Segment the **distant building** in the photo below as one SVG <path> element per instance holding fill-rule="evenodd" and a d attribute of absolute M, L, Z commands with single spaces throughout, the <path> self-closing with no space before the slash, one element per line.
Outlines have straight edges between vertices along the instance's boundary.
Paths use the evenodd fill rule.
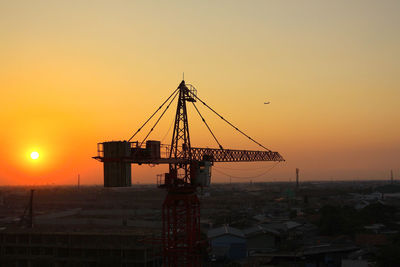
<path fill-rule="evenodd" d="M 360 210 L 370 205 L 370 203 L 368 201 L 362 200 L 358 202 L 354 205 L 354 207 L 356 210 Z"/>
<path fill-rule="evenodd" d="M 253 219 L 260 223 L 264 223 L 270 220 L 269 219 L 269 218 L 264 215 L 264 214 L 258 214 L 254 216 L 253 215 Z"/>
<path fill-rule="evenodd" d="M 387 237 L 386 235 L 380 234 L 357 234 L 355 237 L 355 243 L 361 246 L 381 246 L 388 245 L 390 242 Z"/>
<path fill-rule="evenodd" d="M 351 260 L 343 259 L 341 263 L 341 266 L 344 267 L 368 267 L 368 261 L 364 260 Z"/>
<path fill-rule="evenodd" d="M 280 232 L 272 229 L 269 229 L 261 225 L 258 225 L 253 227 L 243 230 L 247 241 L 247 252 L 248 256 L 256 255 L 262 253 L 271 252 L 276 250 L 279 248 L 280 240 Z"/>
<path fill-rule="evenodd" d="M 240 230 L 226 225 L 221 227 L 212 229 L 208 231 L 207 236 L 209 240 L 212 249 L 211 253 L 216 259 L 220 259 L 239 260 L 247 257 L 247 250 L 246 239 L 244 233 Z"/>
<path fill-rule="evenodd" d="M 41 266 L 39 267 L 52 266 L 141 266 L 145 267 L 161 266 L 160 248 L 153 245 L 146 244 L 142 240 L 144 238 L 133 233 L 123 232 L 97 233 L 92 231 L 88 232 L 53 232 L 42 229 L 17 229 L 14 231 L 5 230 L 0 232 L 0 266 Z"/>

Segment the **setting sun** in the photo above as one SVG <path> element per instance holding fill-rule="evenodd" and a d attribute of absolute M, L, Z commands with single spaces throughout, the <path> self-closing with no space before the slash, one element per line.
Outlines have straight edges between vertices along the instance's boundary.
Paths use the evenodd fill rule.
<path fill-rule="evenodd" d="M 34 160 L 39 158 L 39 153 L 35 151 L 31 153 L 30 156 L 33 160 L 34 158 Z"/>

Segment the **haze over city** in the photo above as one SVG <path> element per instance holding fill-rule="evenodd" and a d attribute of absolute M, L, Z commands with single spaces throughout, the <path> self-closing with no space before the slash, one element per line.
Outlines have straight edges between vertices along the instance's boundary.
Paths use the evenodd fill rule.
<path fill-rule="evenodd" d="M 245 177 L 234 181 L 287 181 L 294 178 L 294 168 L 301 168 L 303 180 L 389 179 L 391 168 L 396 179 L 400 176 L 399 158 L 400 146 L 400 113 L 398 101 L 400 97 L 400 36 L 398 32 L 400 21 L 400 1 L 338 1 L 330 2 L 312 1 L 284 3 L 276 1 L 208 1 L 196 2 L 170 1 L 153 3 L 124 1 L 0 1 L 0 82 L 1 88 L 0 185 L 17 185 L 76 184 L 79 173 L 83 184 L 103 184 L 102 164 L 91 158 L 97 155 L 97 142 L 128 139 L 163 101 L 180 83 L 184 72 L 186 82 L 195 86 L 199 97 L 256 140 L 271 150 L 280 152 L 286 161 L 265 173 L 274 163 L 216 164 L 211 182 L 228 182 L 230 177 Z M 257 146 L 224 124 L 215 115 L 201 109 L 224 148 L 256 150 Z M 193 109 L 188 109 L 192 146 L 219 148 Z M 167 171 L 165 166 L 143 166 L 133 166 L 132 183 L 156 183 L 156 174 Z M 175 107 L 171 107 L 150 138 L 167 144 L 171 142 L 171 130 Z"/>

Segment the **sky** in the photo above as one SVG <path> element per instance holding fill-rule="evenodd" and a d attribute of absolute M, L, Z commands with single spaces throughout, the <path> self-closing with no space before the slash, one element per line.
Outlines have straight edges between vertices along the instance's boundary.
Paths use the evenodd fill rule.
<path fill-rule="evenodd" d="M 102 164 L 91 158 L 97 155 L 97 142 L 128 139 L 181 82 L 184 71 L 186 82 L 195 86 L 199 97 L 234 124 L 263 145 L 282 154 L 287 162 L 276 165 L 270 162 L 255 163 L 215 164 L 212 182 L 241 181 L 287 181 L 295 178 L 295 168 L 300 168 L 301 180 L 389 179 L 391 168 L 400 180 L 400 15 L 400 1 L 233 1 L 105 1 L 0 1 L 0 153 L 0 185 L 76 184 L 79 173 L 83 184 L 103 184 Z M 224 148 L 254 150 L 259 148 L 236 132 L 211 113 L 198 106 Z M 218 147 L 192 108 L 188 110 L 192 147 Z M 166 172 L 166 166 L 133 166 L 132 183 L 155 183 L 157 174 Z M 169 143 L 175 106 L 171 107 L 150 138 Z M 32 151 L 39 152 L 40 158 L 34 161 L 29 156 Z"/>

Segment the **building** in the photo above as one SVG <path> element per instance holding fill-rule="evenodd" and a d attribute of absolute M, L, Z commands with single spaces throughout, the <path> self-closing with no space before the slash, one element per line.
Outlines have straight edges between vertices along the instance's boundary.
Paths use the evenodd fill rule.
<path fill-rule="evenodd" d="M 88 231 L 71 232 L 67 231 L 54 232 L 50 230 L 33 228 L 34 229 L 23 229 L 19 228 L 14 230 L 4 230 L 0 232 L 0 266 L 16 266 L 21 267 L 25 266 L 34 267 L 89 266 L 161 266 L 161 253 L 159 247 L 145 242 L 143 237 L 137 233 L 122 232 Z"/>
<path fill-rule="evenodd" d="M 244 230 L 243 231 L 247 241 L 247 252 L 248 256 L 256 255 L 260 253 L 271 252 L 276 250 L 279 248 L 280 240 L 280 232 L 272 229 L 267 228 L 261 225 L 256 225 L 258 226 L 251 227 Z"/>
<path fill-rule="evenodd" d="M 247 254 L 246 238 L 244 234 L 241 230 L 225 225 L 218 228 L 210 229 L 207 234 L 208 239 L 210 243 L 211 249 L 211 253 L 212 257 L 218 260 L 226 259 L 231 260 L 238 260 L 246 258 Z"/>

